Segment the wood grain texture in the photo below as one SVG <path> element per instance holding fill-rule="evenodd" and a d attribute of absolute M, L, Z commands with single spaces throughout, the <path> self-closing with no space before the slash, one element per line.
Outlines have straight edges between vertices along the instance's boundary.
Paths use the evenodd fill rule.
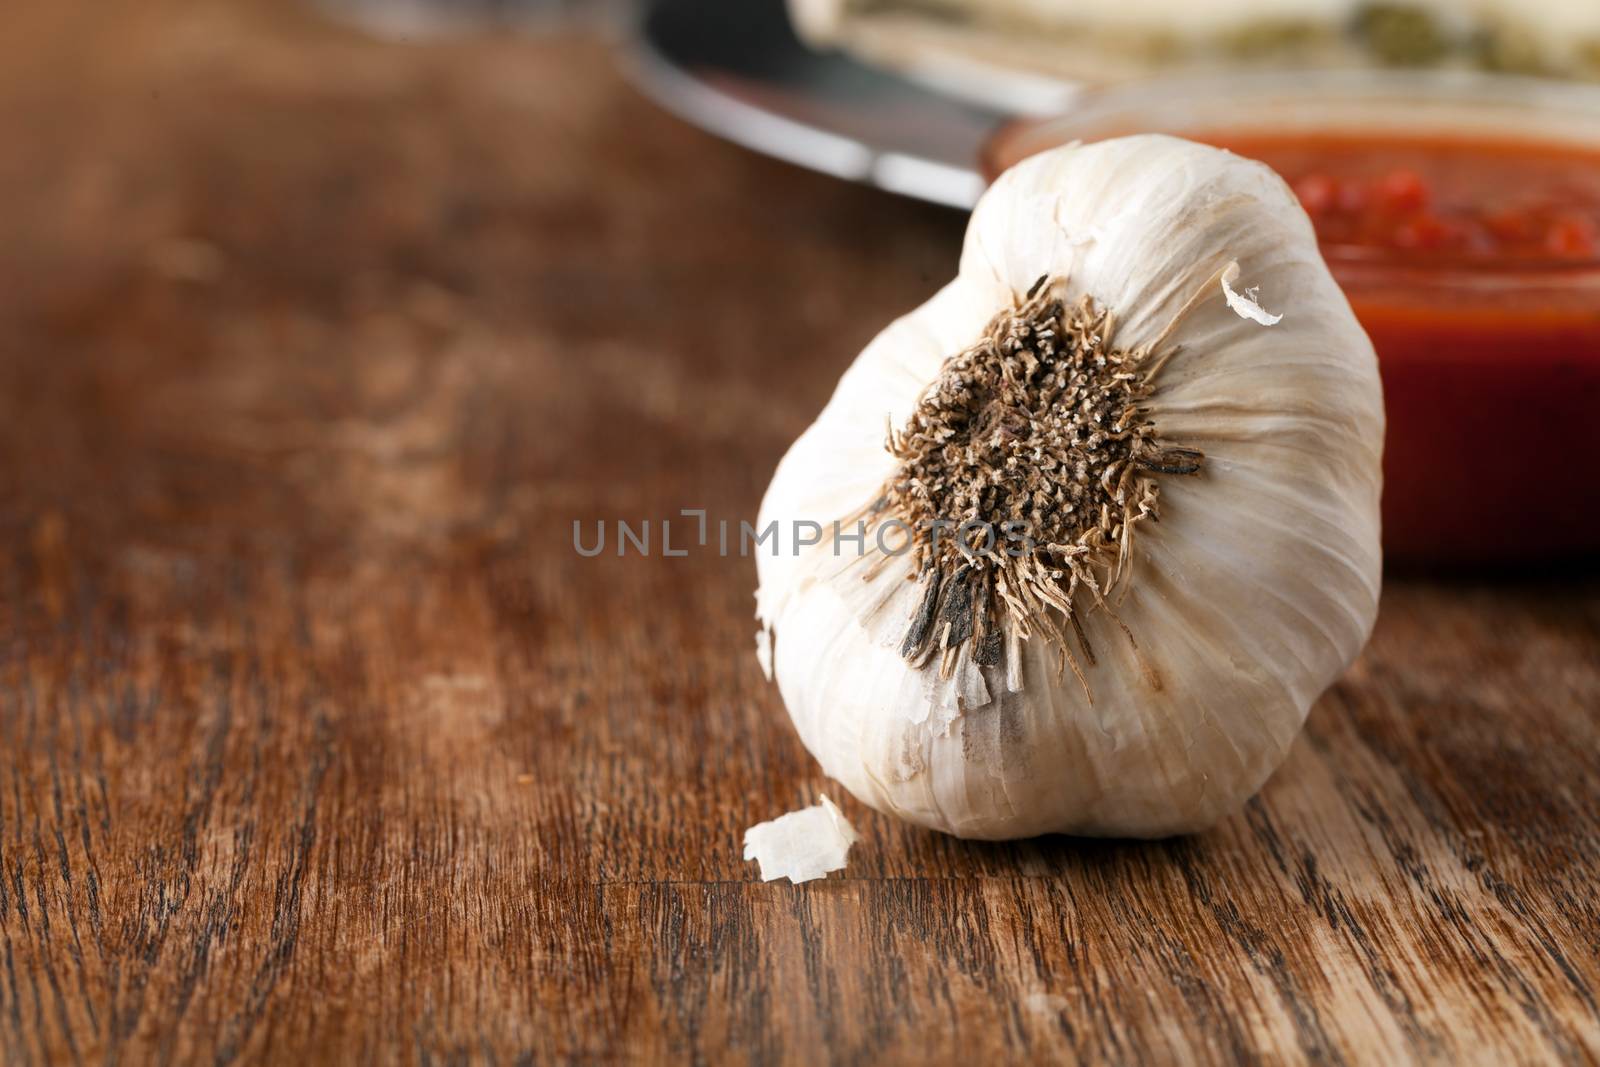
<path fill-rule="evenodd" d="M 1315 710 L 1287 765 L 1247 809 L 1209 834 L 1161 843 L 962 843 L 876 817 L 819 777 L 752 656 L 754 565 L 738 558 L 575 558 L 570 522 L 657 516 L 692 506 L 734 521 L 751 518 L 771 469 L 863 341 L 953 271 L 960 219 L 760 160 L 665 119 L 622 85 L 600 44 L 569 36 L 381 45 L 274 4 L 30 0 L 8 5 L 0 47 L 0 600 L 0 1063 L 537 1062 L 574 1058 L 859 1063 L 1042 1058 L 1087 1062 L 1594 1062 L 1600 1053 L 1600 586 L 1592 577 L 1535 583 L 1389 581 L 1373 646 Z M 828 789 L 864 834 L 844 875 L 801 887 L 761 884 L 738 853 L 742 828 L 811 801 Z"/>

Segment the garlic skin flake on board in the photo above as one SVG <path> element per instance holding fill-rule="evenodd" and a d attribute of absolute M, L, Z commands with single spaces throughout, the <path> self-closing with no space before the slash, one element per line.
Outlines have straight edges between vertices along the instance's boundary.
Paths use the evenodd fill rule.
<path fill-rule="evenodd" d="M 844 375 L 827 407 L 784 457 L 762 504 L 759 526 L 777 521 L 780 543 L 759 555 L 758 617 L 769 634 L 772 669 L 799 736 L 826 772 L 872 808 L 963 837 L 998 839 L 1054 833 L 1151 837 L 1201 830 L 1241 807 L 1283 760 L 1312 703 L 1353 661 L 1372 629 L 1380 586 L 1379 501 L 1384 414 L 1374 351 L 1320 257 L 1310 223 L 1283 181 L 1261 164 L 1170 137 L 1148 135 L 1056 149 L 1017 164 L 984 195 L 969 222 L 957 278 L 873 340 Z M 1021 518 L 1033 549 L 1011 558 L 1012 541 L 932 535 L 932 522 Z M 797 545 L 796 522 L 818 522 L 830 531 L 818 546 Z M 865 547 L 831 537 L 834 520 L 850 535 L 865 523 Z"/>
<path fill-rule="evenodd" d="M 827 873 L 845 868 L 849 848 L 858 840 L 858 834 L 837 806 L 824 794 L 817 805 L 791 812 L 749 828 L 745 833 L 743 859 L 758 861 L 761 878 L 764 882 L 786 877 L 796 884 L 825 877 Z"/>

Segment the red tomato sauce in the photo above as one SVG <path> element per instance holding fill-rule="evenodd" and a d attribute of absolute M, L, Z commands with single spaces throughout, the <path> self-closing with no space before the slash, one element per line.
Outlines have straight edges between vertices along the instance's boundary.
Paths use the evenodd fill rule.
<path fill-rule="evenodd" d="M 1327 259 L 1377 350 L 1388 410 L 1384 503 L 1385 543 L 1392 557 L 1415 561 L 1524 561 L 1600 550 L 1600 256 L 1600 151 L 1515 140 L 1340 134 L 1251 134 L 1195 136 L 1270 165 L 1287 179 L 1310 215 Z"/>
<path fill-rule="evenodd" d="M 1565 264 L 1593 262 L 1600 254 L 1600 153 L 1549 143 L 1445 137 L 1354 136 L 1347 134 L 1201 136 L 1200 138 L 1269 164 L 1288 180 L 1311 217 L 1326 251 L 1344 255 L 1380 253 L 1391 259 L 1456 265 Z"/>

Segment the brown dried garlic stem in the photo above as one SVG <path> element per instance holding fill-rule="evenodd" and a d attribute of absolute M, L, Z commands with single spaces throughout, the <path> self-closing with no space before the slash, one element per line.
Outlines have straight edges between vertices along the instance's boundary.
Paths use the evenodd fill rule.
<path fill-rule="evenodd" d="M 1064 637 L 1069 624 L 1088 663 L 1095 662 L 1076 609 L 1080 589 L 1088 589 L 1095 604 L 1109 611 L 1104 598 L 1129 572 L 1133 530 L 1143 518 L 1157 518 L 1157 474 L 1196 474 L 1204 457 L 1199 451 L 1162 443 L 1142 404 L 1169 352 L 1114 347 L 1114 317 L 1087 297 L 1067 307 L 1052 280 L 1042 276 L 1017 305 L 994 316 L 978 343 L 947 359 L 938 377 L 924 390 L 908 422 L 886 442 L 899 466 L 868 513 L 879 522 L 898 520 L 911 530 L 915 577 L 924 582 L 923 598 L 907 629 L 900 653 L 917 665 L 939 653 L 946 673 L 967 641 L 978 664 L 999 663 L 1006 623 L 1025 638 L 1037 627 L 1056 637 L 1064 665 L 1084 679 Z"/>

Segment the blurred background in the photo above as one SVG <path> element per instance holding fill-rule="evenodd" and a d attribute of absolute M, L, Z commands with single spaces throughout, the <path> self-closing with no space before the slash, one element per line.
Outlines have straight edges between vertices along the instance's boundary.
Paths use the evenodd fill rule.
<path fill-rule="evenodd" d="M 1001 168 L 1062 141 L 1157 129 L 1212 141 L 1275 165 L 1309 207 L 1331 265 L 1379 348 L 1391 415 L 1385 520 L 1391 561 L 1425 565 L 1588 558 L 1596 547 L 1598 477 L 1567 457 L 1595 455 L 1600 380 L 1600 6 L 1580 0 L 1248 1 L 1223 8 L 1158 0 L 642 0 L 313 0 L 161 0 L 142 4 L 21 3 L 8 18 L 0 98 L 12 148 L 0 164 L 5 313 L 24 332 L 43 330 L 54 359 L 93 358 L 103 373 L 148 373 L 131 349 L 156 338 L 168 359 L 216 360 L 218 343 L 259 346 L 236 373 L 293 377 L 296 346 L 373 344 L 369 332 L 434 331 L 437 344 L 475 330 L 521 330 L 518 346 L 549 330 L 607 366 L 605 348 L 659 305 L 702 314 L 668 342 L 737 328 L 739 286 L 779 285 L 796 294 L 789 334 L 838 369 L 872 332 L 952 271 L 963 212 Z M 721 147 L 678 121 L 808 171 L 885 190 L 875 202 Z M 807 253 L 868 273 L 886 298 L 807 274 Z M 673 393 L 628 373 L 662 405 Z"/>

